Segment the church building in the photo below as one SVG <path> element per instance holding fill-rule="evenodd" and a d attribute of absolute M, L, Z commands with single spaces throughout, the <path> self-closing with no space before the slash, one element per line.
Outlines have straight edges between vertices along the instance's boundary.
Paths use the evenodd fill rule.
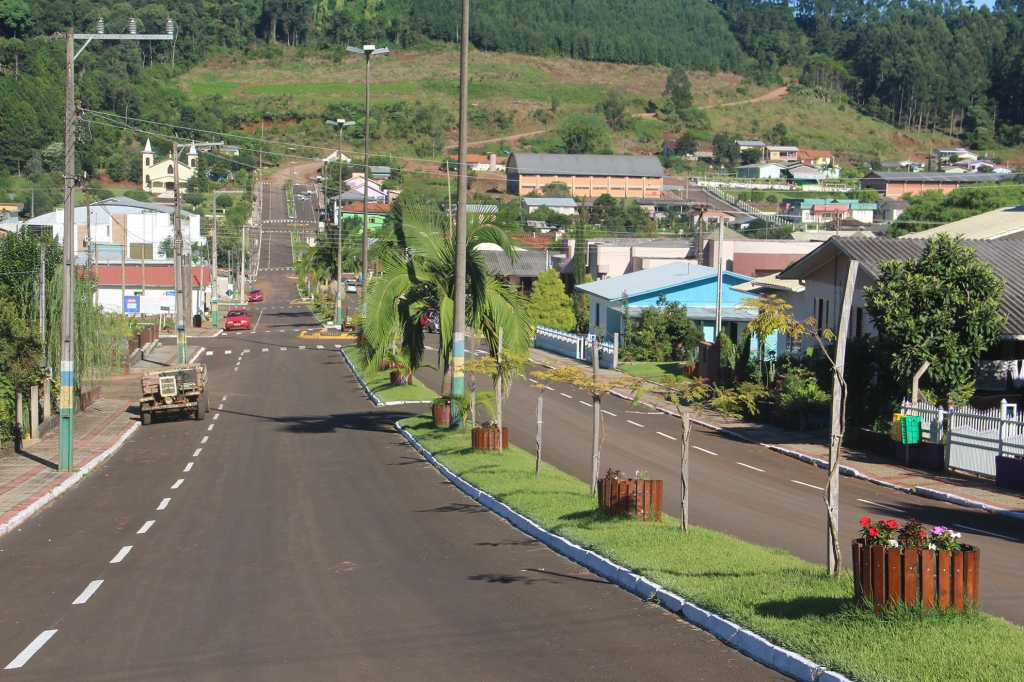
<path fill-rule="evenodd" d="M 146 191 L 159 195 L 165 192 L 170 192 L 174 190 L 175 175 L 174 160 L 169 157 L 162 159 L 155 159 L 150 140 L 148 138 L 142 154 L 143 166 L 143 186 Z M 178 181 L 183 189 L 196 170 L 198 163 L 198 153 L 193 142 L 188 151 L 186 163 L 177 162 Z"/>

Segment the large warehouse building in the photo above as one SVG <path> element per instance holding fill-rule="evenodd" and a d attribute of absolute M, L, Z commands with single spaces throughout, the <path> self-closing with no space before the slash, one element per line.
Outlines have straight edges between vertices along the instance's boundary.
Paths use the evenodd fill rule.
<path fill-rule="evenodd" d="M 552 154 L 512 153 L 507 164 L 507 189 L 510 194 L 525 195 L 535 192 L 542 195 L 546 186 L 552 183 L 562 183 L 568 186 L 571 195 L 578 197 L 595 197 L 606 194 L 616 197 L 641 198 L 661 198 L 664 171 L 657 156 Z"/>

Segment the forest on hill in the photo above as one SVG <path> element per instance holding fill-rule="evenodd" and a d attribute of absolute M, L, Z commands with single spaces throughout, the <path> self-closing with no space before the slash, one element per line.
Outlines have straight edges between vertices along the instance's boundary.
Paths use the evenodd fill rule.
<path fill-rule="evenodd" d="M 680 65 L 690 70 L 734 71 L 767 86 L 793 74 L 820 99 L 850 102 L 864 113 L 903 129 L 931 129 L 957 136 L 974 148 L 1021 145 L 1024 135 L 1024 6 L 1000 0 L 991 8 L 949 0 L 864 1 L 860 0 L 629 0 L 523 0 L 515 5 L 499 0 L 474 0 L 470 39 L 478 49 L 571 57 L 622 63 Z M 175 77 L 212 58 L 274 59 L 285 45 L 341 60 L 346 44 L 379 43 L 398 49 L 430 49 L 431 42 L 457 39 L 459 0 L 180 0 L 163 4 L 140 0 L 0 0 L 0 167 L 9 173 L 58 174 L 61 152 L 64 45 L 53 37 L 71 23 L 80 31 L 93 31 L 97 17 L 104 17 L 108 32 L 123 32 L 130 16 L 137 18 L 140 32 L 161 32 L 169 15 L 178 27 L 174 42 L 94 43 L 76 61 L 77 91 L 83 110 L 110 113 L 173 125 L 185 136 L 188 128 L 218 132 L 239 129 L 267 113 L 241 111 L 218 96 L 192 97 L 176 84 Z M 134 155 L 120 154 L 133 136 L 98 122 L 82 130 L 78 164 L 84 169 L 106 168 L 112 177 L 132 177 Z M 279 119 L 302 118 L 303 112 L 281 110 Z"/>

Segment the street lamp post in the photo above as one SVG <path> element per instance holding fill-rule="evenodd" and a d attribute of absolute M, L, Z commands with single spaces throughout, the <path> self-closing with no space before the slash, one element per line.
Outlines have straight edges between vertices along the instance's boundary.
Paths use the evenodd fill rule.
<path fill-rule="evenodd" d="M 467 219 L 468 181 L 467 147 L 468 143 L 468 89 L 470 10 L 469 0 L 462 0 L 462 21 L 460 39 L 460 95 L 456 229 L 456 261 L 452 355 L 451 393 L 458 396 L 464 394 L 464 376 L 463 369 L 465 357 L 464 341 L 466 300 Z"/>
<path fill-rule="evenodd" d="M 97 22 L 97 32 L 92 34 L 76 34 L 73 27 L 67 28 L 66 37 L 65 140 L 64 195 L 64 235 L 63 240 L 61 345 L 60 350 L 60 408 L 58 470 L 63 472 L 70 471 L 73 465 L 74 359 L 74 280 L 75 276 L 74 257 L 74 228 L 75 142 L 74 61 L 92 40 L 174 40 L 174 24 L 168 17 L 164 34 L 137 34 L 137 25 L 134 17 L 128 21 L 128 34 L 106 34 L 102 17 Z M 74 48 L 75 39 L 87 41 L 77 53 Z"/>
<path fill-rule="evenodd" d="M 363 212 L 362 257 L 361 277 L 362 281 L 361 298 L 361 304 L 365 304 L 365 296 L 369 278 L 368 261 L 369 257 L 368 224 L 368 185 L 370 173 L 369 156 L 369 143 L 370 131 L 369 127 L 370 115 L 370 56 L 388 54 L 390 50 L 386 47 L 379 48 L 371 44 L 364 44 L 361 49 L 347 45 L 347 51 L 364 54 L 366 59 L 365 66 L 365 117 L 364 140 L 364 191 Z"/>
<path fill-rule="evenodd" d="M 344 294 L 342 290 L 342 239 L 341 226 L 340 205 L 343 183 L 342 173 L 343 139 L 344 128 L 355 124 L 355 121 L 350 121 L 343 119 L 337 119 L 333 121 L 327 119 L 326 124 L 337 126 L 339 131 L 339 147 L 338 164 L 339 168 L 338 189 L 339 193 L 337 205 L 336 221 L 338 242 L 337 247 L 337 281 L 335 323 L 339 328 L 343 328 L 343 313 L 342 304 Z"/>

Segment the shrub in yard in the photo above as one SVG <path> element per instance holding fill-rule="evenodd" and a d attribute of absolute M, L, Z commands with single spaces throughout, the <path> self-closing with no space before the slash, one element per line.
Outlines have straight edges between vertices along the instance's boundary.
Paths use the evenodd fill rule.
<path fill-rule="evenodd" d="M 775 385 L 776 416 L 790 425 L 802 430 L 806 429 L 808 417 L 814 414 L 825 413 L 830 403 L 830 396 L 818 384 L 813 374 L 800 368 L 793 368 Z"/>

